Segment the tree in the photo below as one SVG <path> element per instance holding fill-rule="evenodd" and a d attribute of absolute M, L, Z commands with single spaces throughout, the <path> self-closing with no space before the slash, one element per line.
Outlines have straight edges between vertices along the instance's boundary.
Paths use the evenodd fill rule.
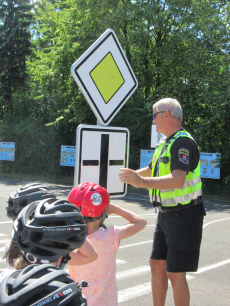
<path fill-rule="evenodd" d="M 31 36 L 29 29 L 32 17 L 30 0 L 0 0 L 0 102 L 2 115 L 7 111 L 11 112 L 13 108 L 12 96 L 18 89 L 22 89 L 25 83 L 26 77 L 26 56 L 30 54 Z"/>
<path fill-rule="evenodd" d="M 63 137 L 68 145 L 73 145 L 75 140 L 75 133 L 77 125 L 84 123 L 89 124 L 95 124 L 97 120 L 70 74 L 70 67 L 107 28 L 111 28 L 115 31 L 138 80 L 139 86 L 135 93 L 112 121 L 111 125 L 128 127 L 131 135 L 131 148 L 136 169 L 139 164 L 139 148 L 149 148 L 150 142 L 150 136 L 152 104 L 161 98 L 170 96 L 178 99 L 182 104 L 184 116 L 183 126 L 194 135 L 203 151 L 220 152 L 227 148 L 226 154 L 230 156 L 228 119 L 229 105 L 229 3 L 224 0 L 135 0 L 42 0 L 36 2 L 36 8 L 33 26 L 32 54 L 26 63 L 29 72 L 30 82 L 26 82 L 28 89 L 26 95 L 22 92 L 14 109 L 25 114 L 29 108 L 32 117 L 54 127 Z M 230 171 L 230 158 L 225 158 L 226 171 Z M 26 101 L 30 107 L 24 108 L 20 106 Z"/>

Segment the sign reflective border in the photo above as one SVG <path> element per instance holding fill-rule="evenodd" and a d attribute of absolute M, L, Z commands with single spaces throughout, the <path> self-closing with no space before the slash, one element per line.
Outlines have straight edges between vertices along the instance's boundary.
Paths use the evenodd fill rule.
<path fill-rule="evenodd" d="M 138 87 L 138 82 L 115 34 L 112 29 L 108 29 L 71 67 L 71 74 L 81 90 L 101 125 L 108 125 L 110 122 Z"/>
<path fill-rule="evenodd" d="M 87 182 L 93 182 L 107 189 L 111 197 L 121 197 L 125 195 L 127 191 L 127 184 L 120 182 L 118 175 L 120 172 L 120 168 L 126 168 L 128 164 L 129 136 L 129 131 L 125 128 L 107 127 L 84 125 L 80 125 L 77 129 L 76 154 L 76 160 L 74 178 L 74 185 L 76 186 L 79 184 Z"/>

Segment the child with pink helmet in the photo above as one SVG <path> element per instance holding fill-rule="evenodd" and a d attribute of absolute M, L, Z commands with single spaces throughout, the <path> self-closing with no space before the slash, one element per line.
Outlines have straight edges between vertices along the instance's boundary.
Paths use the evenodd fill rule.
<path fill-rule="evenodd" d="M 109 194 L 106 189 L 92 182 L 78 185 L 77 187 L 72 188 L 68 197 L 68 201 L 79 208 L 87 225 L 87 237 L 93 244 L 98 254 L 98 258 L 93 262 L 79 267 L 70 266 L 69 273 L 72 278 L 76 281 L 87 279 L 89 287 L 82 290 L 87 299 L 87 306 L 118 306 L 118 300 L 116 282 L 116 254 L 121 240 L 129 237 L 141 231 L 146 225 L 146 220 L 132 212 L 129 211 L 110 203 Z M 129 223 L 123 226 L 112 226 L 107 228 L 103 226 L 103 222 L 107 215 L 112 214 L 112 213 L 116 214 L 126 219 Z"/>

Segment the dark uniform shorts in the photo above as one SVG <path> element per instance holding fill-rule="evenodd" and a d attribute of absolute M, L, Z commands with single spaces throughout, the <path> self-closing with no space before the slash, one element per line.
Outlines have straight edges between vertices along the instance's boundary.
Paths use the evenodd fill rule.
<path fill-rule="evenodd" d="M 205 210 L 203 204 L 199 204 L 194 206 L 193 206 L 176 211 L 172 211 L 165 213 L 159 212 L 153 239 L 153 246 L 150 258 L 157 260 L 167 260 L 167 272 L 194 272 L 198 270 L 199 253 L 202 236 L 203 218 L 205 214 Z"/>

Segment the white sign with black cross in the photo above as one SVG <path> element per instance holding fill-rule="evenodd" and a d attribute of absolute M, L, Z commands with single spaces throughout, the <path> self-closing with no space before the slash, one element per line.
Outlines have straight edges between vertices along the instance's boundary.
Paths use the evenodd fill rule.
<path fill-rule="evenodd" d="M 79 184 L 87 182 L 94 182 L 107 189 L 111 197 L 121 197 L 125 195 L 127 191 L 127 184 L 120 182 L 118 175 L 120 171 L 120 168 L 128 168 L 129 136 L 129 130 L 125 128 L 109 127 L 85 125 L 81 125 L 77 127 L 76 150 L 75 168 L 74 179 L 74 185 L 76 186 Z"/>
<path fill-rule="evenodd" d="M 138 87 L 138 83 L 133 71 L 115 34 L 112 29 L 107 29 L 93 44 L 71 67 L 71 73 L 94 113 L 101 125 L 108 125 L 115 116 Z"/>

